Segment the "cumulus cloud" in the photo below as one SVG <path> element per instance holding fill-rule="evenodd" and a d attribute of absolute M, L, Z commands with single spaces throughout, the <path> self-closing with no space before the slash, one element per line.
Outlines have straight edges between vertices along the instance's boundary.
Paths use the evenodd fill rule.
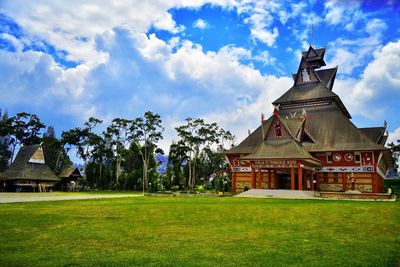
<path fill-rule="evenodd" d="M 397 71 L 400 67 L 400 40 L 389 43 L 374 53 L 373 59 L 364 70 L 360 79 L 339 79 L 335 86 L 340 95 L 347 95 L 343 100 L 352 113 L 361 115 L 367 118 L 374 119 L 379 118 L 382 120 L 390 114 L 397 111 L 392 109 L 398 106 L 397 101 L 400 96 L 400 75 Z M 379 106 L 373 103 L 381 103 Z M 371 109 L 372 105 L 375 108 Z"/>
<path fill-rule="evenodd" d="M 353 30 L 354 24 L 355 23 L 364 18 L 364 14 L 360 11 L 361 2 L 357 0 L 342 1 L 338 0 L 330 0 L 325 3 L 325 13 L 326 11 L 325 20 L 326 22 L 332 25 L 344 25 L 347 30 Z"/>

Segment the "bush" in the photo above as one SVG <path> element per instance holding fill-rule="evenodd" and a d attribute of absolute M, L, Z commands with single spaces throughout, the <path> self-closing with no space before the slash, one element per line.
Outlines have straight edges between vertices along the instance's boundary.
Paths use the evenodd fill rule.
<path fill-rule="evenodd" d="M 171 191 L 176 192 L 179 190 L 179 186 L 175 185 L 171 187 Z"/>
<path fill-rule="evenodd" d="M 196 191 L 201 193 L 205 193 L 206 191 L 205 187 L 202 185 L 197 185 L 196 187 Z"/>
<path fill-rule="evenodd" d="M 393 193 L 399 194 L 400 192 L 400 179 L 388 179 L 384 181 L 386 189 L 387 188 L 391 188 Z"/>

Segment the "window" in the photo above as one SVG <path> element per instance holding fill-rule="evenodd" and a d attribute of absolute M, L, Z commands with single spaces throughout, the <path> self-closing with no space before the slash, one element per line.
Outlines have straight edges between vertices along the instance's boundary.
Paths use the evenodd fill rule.
<path fill-rule="evenodd" d="M 281 125 L 277 122 L 275 122 L 275 136 L 278 137 L 282 137 L 282 132 Z"/>
<path fill-rule="evenodd" d="M 325 172 L 323 174 L 323 182 L 326 183 L 328 182 L 328 174 L 329 173 Z"/>
<path fill-rule="evenodd" d="M 360 152 L 355 152 L 354 154 L 355 158 L 355 162 L 358 163 L 362 162 L 361 161 L 361 156 Z"/>
<path fill-rule="evenodd" d="M 327 163 L 332 163 L 332 156 L 331 152 L 327 152 L 326 154 L 327 158 Z"/>
<path fill-rule="evenodd" d="M 338 173 L 334 173 L 334 180 L 333 178 L 334 183 L 338 183 Z"/>
<path fill-rule="evenodd" d="M 309 73 L 308 69 L 304 68 L 302 70 L 302 81 L 305 82 L 310 82 L 310 80 L 311 82 Z"/>

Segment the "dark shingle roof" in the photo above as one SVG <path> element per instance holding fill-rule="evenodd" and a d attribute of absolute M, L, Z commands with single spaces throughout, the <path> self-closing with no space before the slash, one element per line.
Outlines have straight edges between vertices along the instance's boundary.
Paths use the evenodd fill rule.
<path fill-rule="evenodd" d="M 2 176 L 7 179 L 12 180 L 25 179 L 29 180 L 52 181 L 56 181 L 60 180 L 50 169 L 46 164 L 42 163 L 30 163 L 29 160 L 40 147 L 40 145 L 30 145 L 28 146 L 22 146 L 19 151 L 14 161 L 8 169 L 2 173 Z"/>
<path fill-rule="evenodd" d="M 338 96 L 321 83 L 311 83 L 295 86 L 291 88 L 279 98 L 273 102 L 274 105 L 291 102 L 298 101 L 304 101 L 325 98 L 334 98 Z"/>
<path fill-rule="evenodd" d="M 274 158 L 281 159 L 314 159 L 302 146 L 292 139 L 286 139 L 284 140 L 267 140 L 261 143 L 254 152 L 241 158 L 244 159 L 263 159 L 261 158 L 270 159 L 276 159 Z"/>
<path fill-rule="evenodd" d="M 376 143 L 380 143 L 380 140 L 384 134 L 386 129 L 384 128 L 386 127 L 370 127 L 368 128 L 360 128 L 359 130 L 372 141 Z"/>
<path fill-rule="evenodd" d="M 65 168 L 58 176 L 61 178 L 77 177 L 81 177 L 81 174 L 78 168 L 72 167 L 67 167 L 69 168 Z"/>
<path fill-rule="evenodd" d="M 367 137 L 342 113 L 337 106 L 333 105 L 329 106 L 307 111 L 307 118 L 305 126 L 306 129 L 317 143 L 304 144 L 308 151 L 315 151 L 360 150 L 383 150 L 384 146 L 374 143 Z"/>
<path fill-rule="evenodd" d="M 262 132 L 262 127 L 260 126 L 246 138 L 237 146 L 225 152 L 227 154 L 246 154 L 250 153 L 260 144 L 262 140 L 262 136 L 264 136 L 269 127 L 272 122 L 273 117 L 271 116 L 267 121 L 266 119 L 263 123 L 264 127 L 264 132 L 262 135 L 261 130 Z"/>

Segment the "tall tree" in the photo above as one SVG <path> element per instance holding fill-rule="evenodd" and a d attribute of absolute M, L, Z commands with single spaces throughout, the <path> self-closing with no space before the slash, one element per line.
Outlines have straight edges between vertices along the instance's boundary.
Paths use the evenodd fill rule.
<path fill-rule="evenodd" d="M 42 145 L 44 153 L 46 163 L 49 167 L 54 173 L 59 174 L 63 169 L 72 165 L 72 163 L 61 141 L 56 137 L 54 127 L 49 125 L 46 132 L 43 136 L 43 143 Z"/>
<path fill-rule="evenodd" d="M 154 158 L 154 153 L 162 153 L 162 150 L 158 148 L 157 143 L 163 138 L 162 133 L 165 130 L 162 126 L 162 121 L 160 115 L 149 111 L 145 112 L 143 117 L 136 118 L 133 122 L 132 129 L 134 141 L 137 145 L 141 154 L 143 165 L 143 176 L 144 186 L 147 191 L 148 187 L 148 176 L 149 166 L 151 158 Z"/>
<path fill-rule="evenodd" d="M 11 143 L 12 143 L 12 154 L 11 158 L 15 157 L 14 156 L 15 150 L 17 146 L 22 144 L 25 145 L 29 145 L 36 144 L 40 143 L 41 139 L 40 132 L 45 126 L 40 120 L 37 115 L 24 112 L 16 114 L 12 119 L 12 125 L 13 131 Z"/>
<path fill-rule="evenodd" d="M 105 135 L 110 142 L 113 149 L 116 160 L 116 185 L 120 184 L 119 183 L 119 179 L 121 172 L 121 162 L 124 153 L 127 148 L 131 142 L 133 137 L 132 132 L 132 121 L 130 120 L 119 118 L 115 118 L 112 122 L 110 126 L 108 126 Z"/>
<path fill-rule="evenodd" d="M 80 158 L 85 162 L 87 162 L 87 159 L 89 155 L 86 153 L 86 147 L 88 143 L 89 137 L 89 131 L 90 130 L 77 127 L 75 128 L 67 131 L 63 131 L 61 137 L 61 141 L 63 145 L 69 145 L 71 148 L 72 146 L 76 148 L 76 155 Z"/>
<path fill-rule="evenodd" d="M 175 128 L 179 137 L 181 138 L 181 143 L 186 149 L 187 155 L 189 159 L 188 163 L 189 171 L 188 184 L 189 188 L 193 189 L 195 184 L 196 174 L 196 164 L 199 156 L 200 150 L 206 148 L 210 148 L 214 144 L 219 143 L 219 126 L 215 123 L 210 123 L 212 124 L 205 123 L 203 119 L 199 118 L 196 119 L 188 118 L 186 120 L 186 124 Z"/>
<path fill-rule="evenodd" d="M 12 120 L 8 117 L 8 113 L 6 112 L 2 113 L 0 109 L 0 172 L 4 171 L 8 166 L 12 158 L 11 159 L 12 154 L 10 149 L 11 139 L 12 141 L 11 136 L 13 132 L 12 124 Z"/>
<path fill-rule="evenodd" d="M 90 156 L 91 143 L 90 140 L 92 136 L 93 132 L 93 128 L 102 122 L 102 121 L 93 117 L 90 117 L 87 122 L 84 123 L 84 128 L 77 127 L 73 129 L 63 132 L 61 140 L 63 145 L 69 144 L 67 145 L 74 146 L 77 150 L 77 156 L 81 158 L 85 162 L 85 167 Z"/>

